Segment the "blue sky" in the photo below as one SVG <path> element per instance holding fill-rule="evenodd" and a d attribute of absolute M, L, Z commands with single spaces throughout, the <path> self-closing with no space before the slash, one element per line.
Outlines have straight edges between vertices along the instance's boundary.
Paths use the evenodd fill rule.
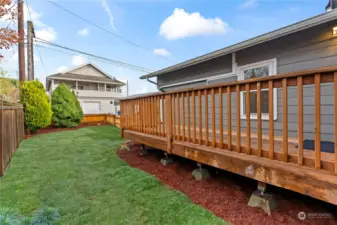
<path fill-rule="evenodd" d="M 32 15 L 37 36 L 62 45 L 144 67 L 153 70 L 160 69 L 174 64 L 247 39 L 302 20 L 324 12 L 327 0 L 171 0 L 53 0 L 58 4 L 107 29 L 141 46 L 147 51 L 140 49 L 104 32 L 56 7 L 47 1 L 37 0 L 29 0 L 30 11 Z M 36 69 L 36 77 L 44 83 L 46 76 L 78 65 L 89 61 L 100 67 L 110 75 L 123 80 L 128 80 L 130 85 L 130 94 L 142 93 L 156 90 L 155 86 L 138 78 L 144 73 L 93 60 L 89 60 L 82 56 L 66 54 L 40 48 L 41 55 L 46 69 L 46 73 L 35 49 Z M 10 51 L 4 54 L 6 58 L 2 65 L 10 72 L 13 77 L 17 76 L 16 46 Z M 26 10 L 26 18 L 29 18 Z"/>

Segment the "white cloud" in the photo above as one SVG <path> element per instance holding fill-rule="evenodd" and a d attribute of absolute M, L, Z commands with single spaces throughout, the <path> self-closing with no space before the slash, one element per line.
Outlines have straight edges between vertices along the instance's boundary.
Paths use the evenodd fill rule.
<path fill-rule="evenodd" d="M 169 56 L 170 54 L 170 52 L 163 48 L 157 48 L 159 49 L 154 49 L 153 52 L 155 55 L 164 56 Z"/>
<path fill-rule="evenodd" d="M 202 35 L 211 35 L 226 34 L 230 29 L 227 23 L 223 22 L 220 18 L 205 18 L 201 16 L 199 12 L 191 13 L 190 14 L 184 11 L 184 9 L 180 9 L 176 8 L 171 16 L 170 16 L 164 20 L 160 27 L 160 35 L 164 36 L 167 40 L 172 40 L 195 36 Z"/>
<path fill-rule="evenodd" d="M 60 73 L 61 73 L 67 70 L 69 68 L 65 66 L 60 66 L 57 68 L 57 72 Z"/>
<path fill-rule="evenodd" d="M 289 7 L 288 10 L 290 13 L 295 13 L 299 11 L 299 8 L 295 7 Z"/>
<path fill-rule="evenodd" d="M 33 22 L 35 30 L 35 33 L 37 37 L 43 39 L 47 41 L 52 41 L 56 40 L 57 34 L 53 27 L 47 25 L 42 22 L 41 19 L 43 16 L 44 15 L 40 12 L 36 12 L 32 7 L 27 7 L 26 3 L 25 5 L 24 3 L 24 17 L 25 21 L 30 20 Z"/>
<path fill-rule="evenodd" d="M 89 33 L 89 29 L 87 28 L 86 28 L 79 30 L 77 33 L 78 35 L 83 36 L 87 36 Z"/>
<path fill-rule="evenodd" d="M 73 56 L 72 59 L 72 63 L 74 66 L 78 66 L 84 64 L 88 61 L 87 58 L 84 57 L 80 55 L 76 56 Z"/>
<path fill-rule="evenodd" d="M 37 37 L 47 41 L 52 41 L 56 40 L 57 33 L 55 31 L 52 27 L 48 27 L 40 29 L 35 32 L 36 36 Z"/>
<path fill-rule="evenodd" d="M 245 9 L 249 9 L 256 8 L 258 5 L 258 0 L 245 0 L 238 8 L 241 10 Z"/>
<path fill-rule="evenodd" d="M 109 18 L 109 21 L 110 25 L 113 29 L 114 30 L 116 29 L 114 23 L 114 17 L 112 13 L 108 4 L 107 0 L 101 0 L 101 4 L 103 8 L 107 14 Z"/>

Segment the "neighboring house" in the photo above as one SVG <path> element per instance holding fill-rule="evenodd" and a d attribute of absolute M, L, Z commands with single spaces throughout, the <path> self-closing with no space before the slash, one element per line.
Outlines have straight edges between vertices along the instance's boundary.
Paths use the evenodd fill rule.
<path fill-rule="evenodd" d="M 110 76 L 94 65 L 90 63 L 87 64 L 83 65 L 65 72 L 51 75 L 46 78 L 46 90 L 51 94 L 59 84 L 63 83 L 67 85 L 70 89 L 74 90 L 75 93 L 81 104 L 84 114 L 93 114 L 110 113 L 115 114 L 119 109 L 119 100 L 122 96 L 121 87 L 126 84 Z"/>
<path fill-rule="evenodd" d="M 214 84 L 230 82 L 258 77 L 271 76 L 290 72 L 337 65 L 337 0 L 330 0 L 325 13 L 242 42 L 178 64 L 143 76 L 140 79 L 156 77 L 158 89 L 162 91 L 169 91 Z M 321 84 L 321 115 L 321 135 L 322 141 L 333 141 L 334 134 L 333 88 L 331 84 Z M 268 134 L 268 120 L 274 119 L 275 128 L 275 135 L 282 136 L 282 98 L 281 89 L 274 89 L 274 114 L 273 118 L 269 118 L 268 111 L 268 92 L 262 90 L 262 126 L 264 134 Z M 314 140 L 314 89 L 312 85 L 304 86 L 304 138 Z M 288 119 L 289 137 L 297 137 L 297 87 L 288 87 Z M 252 91 L 250 95 L 251 122 L 252 132 L 256 131 L 256 91 Z M 245 103 L 244 99 L 245 93 L 241 92 L 241 130 L 245 132 L 246 120 Z M 235 94 L 232 94 L 232 113 L 235 112 Z M 235 116 L 232 116 L 232 126 L 235 131 Z M 223 127 L 228 127 L 225 119 Z M 220 116 L 216 115 L 217 121 Z"/>

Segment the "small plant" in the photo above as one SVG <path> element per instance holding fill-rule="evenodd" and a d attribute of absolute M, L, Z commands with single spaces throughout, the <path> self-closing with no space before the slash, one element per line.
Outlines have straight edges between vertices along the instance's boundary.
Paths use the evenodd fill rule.
<path fill-rule="evenodd" d="M 21 225 L 21 221 L 18 213 L 14 211 L 9 209 L 10 208 L 0 208 L 0 225 Z"/>
<path fill-rule="evenodd" d="M 61 84 L 53 91 L 52 96 L 52 101 L 51 99 L 52 104 L 53 118 L 52 116 L 53 125 L 57 127 L 76 127 L 80 122 L 83 117 L 83 112 L 76 97 L 65 84 Z"/>
<path fill-rule="evenodd" d="M 50 207 L 41 207 L 33 216 L 30 222 L 30 225 L 53 225 L 57 223 L 59 221 L 60 217 L 58 210 Z"/>

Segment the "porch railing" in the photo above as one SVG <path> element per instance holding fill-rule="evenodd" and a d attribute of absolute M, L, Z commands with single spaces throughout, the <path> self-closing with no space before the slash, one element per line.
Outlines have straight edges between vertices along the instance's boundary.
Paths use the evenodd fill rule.
<path fill-rule="evenodd" d="M 337 173 L 337 67 L 331 67 L 317 69 L 252 79 L 197 88 L 138 97 L 121 100 L 121 130 L 129 130 L 156 136 L 167 137 L 169 152 L 173 142 L 186 142 L 215 148 L 219 151 L 234 151 L 245 154 L 296 164 L 325 170 Z M 324 122 L 332 125 L 333 129 L 330 133 L 333 138 L 333 151 L 329 153 L 321 151 L 321 137 L 325 134 L 321 133 L 321 115 L 325 113 L 321 101 L 331 101 L 333 120 Z M 312 132 L 314 136 L 314 149 L 310 150 L 304 148 L 304 127 L 307 122 L 303 118 L 307 114 L 304 102 L 304 87 L 310 87 L 312 91 L 312 104 L 313 112 L 310 118 L 314 118 Z M 249 116 L 243 119 L 241 106 L 245 108 L 246 115 L 251 115 L 251 92 L 256 92 L 256 114 L 254 120 Z M 280 95 L 277 109 L 280 116 L 277 120 L 281 130 L 280 135 L 275 135 L 275 122 L 274 117 L 275 93 Z M 263 90 L 268 97 L 268 111 L 269 119 L 262 120 L 262 103 L 261 94 Z M 289 136 L 288 120 L 290 114 L 297 124 L 295 135 Z M 288 93 L 291 87 L 296 99 L 292 113 L 288 111 L 289 103 Z M 329 84 L 327 88 L 333 89 L 330 97 L 325 100 L 325 96 L 321 93 L 322 86 Z"/>

